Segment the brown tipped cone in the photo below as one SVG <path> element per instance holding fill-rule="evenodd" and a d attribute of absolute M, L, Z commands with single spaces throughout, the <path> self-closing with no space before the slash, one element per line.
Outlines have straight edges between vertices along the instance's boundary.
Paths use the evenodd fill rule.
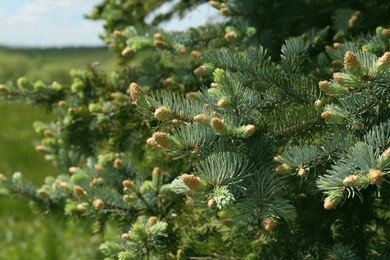
<path fill-rule="evenodd" d="M 210 199 L 209 199 L 207 204 L 209 208 L 214 208 L 216 206 L 216 202 L 214 198 Z"/>
<path fill-rule="evenodd" d="M 369 177 L 370 184 L 381 185 L 384 180 L 384 173 L 380 170 L 374 169 L 370 169 L 368 179 Z"/>
<path fill-rule="evenodd" d="M 217 104 L 219 108 L 226 108 L 228 106 L 228 102 L 226 100 L 222 99 L 220 100 L 219 100 Z"/>
<path fill-rule="evenodd" d="M 287 164 L 284 163 L 280 165 L 275 168 L 275 172 L 279 175 L 284 175 L 289 172 L 290 168 Z"/>
<path fill-rule="evenodd" d="M 148 221 L 151 225 L 155 225 L 156 224 L 158 220 L 156 216 L 153 216 L 149 218 Z"/>
<path fill-rule="evenodd" d="M 225 125 L 224 125 L 222 120 L 218 118 L 213 118 L 211 121 L 211 125 L 215 132 L 219 133 L 223 131 L 225 127 Z"/>
<path fill-rule="evenodd" d="M 199 76 L 204 76 L 206 73 L 206 69 L 204 65 L 202 65 L 200 66 L 194 70 L 194 75 Z"/>
<path fill-rule="evenodd" d="M 298 176 L 303 177 L 307 175 L 307 171 L 305 169 L 301 168 L 300 168 L 298 172 Z"/>
<path fill-rule="evenodd" d="M 96 208 L 94 209 L 99 209 L 103 208 L 104 204 L 103 200 L 99 199 L 97 199 L 93 201 L 93 206 Z"/>
<path fill-rule="evenodd" d="M 390 159 L 390 148 L 386 149 L 383 153 L 383 157 L 384 156 L 388 159 Z"/>
<path fill-rule="evenodd" d="M 153 137 L 149 137 L 151 138 L 148 138 L 146 142 L 147 142 L 147 143 L 150 147 L 154 148 L 158 147 L 158 145 Z"/>
<path fill-rule="evenodd" d="M 185 185 L 191 190 L 196 190 L 200 188 L 201 186 L 201 182 L 200 178 L 194 175 L 190 174 L 183 174 L 181 177 Z"/>
<path fill-rule="evenodd" d="M 319 85 L 319 87 L 321 90 L 322 91 L 325 93 L 329 93 L 330 90 L 329 85 L 330 82 L 326 81 L 320 81 L 318 85 Z"/>
<path fill-rule="evenodd" d="M 271 217 L 272 218 L 263 219 L 261 223 L 262 223 L 263 228 L 268 232 L 269 232 L 273 231 L 276 227 L 278 223 L 277 220 Z"/>
<path fill-rule="evenodd" d="M 208 124 L 208 119 L 206 115 L 204 114 L 198 114 L 200 115 L 196 115 L 194 118 L 194 121 L 202 124 Z"/>
<path fill-rule="evenodd" d="M 76 184 L 73 188 L 73 193 L 76 198 L 78 198 L 82 196 L 86 193 L 83 188 L 77 185 Z"/>
<path fill-rule="evenodd" d="M 192 51 L 191 54 L 192 57 L 197 61 L 201 60 L 202 58 L 201 53 L 197 51 Z"/>
<path fill-rule="evenodd" d="M 355 175 L 351 175 L 346 177 L 345 177 L 343 181 L 343 185 L 346 186 L 357 186 L 359 184 L 358 177 Z"/>
<path fill-rule="evenodd" d="M 134 185 L 133 181 L 129 180 L 124 180 L 122 183 L 123 187 L 128 190 L 132 189 Z"/>
<path fill-rule="evenodd" d="M 325 205 L 323 205 L 325 209 L 330 210 L 335 208 L 338 204 L 338 202 L 334 200 L 330 200 L 330 199 L 328 196 L 326 199 L 325 197 L 324 204 Z"/>
<path fill-rule="evenodd" d="M 74 174 L 77 173 L 77 172 L 79 168 L 77 167 L 70 167 L 68 170 L 68 171 L 70 174 Z"/>
<path fill-rule="evenodd" d="M 154 113 L 154 117 L 158 120 L 161 121 L 165 121 L 171 119 L 172 115 L 172 112 L 167 108 L 163 106 L 157 108 Z"/>
<path fill-rule="evenodd" d="M 246 127 L 245 125 L 244 136 L 246 138 L 247 138 L 253 135 L 256 131 L 256 127 L 253 125 L 247 125 Z"/>
<path fill-rule="evenodd" d="M 133 82 L 134 83 L 131 83 L 129 87 L 128 92 L 130 95 L 133 102 L 134 103 L 136 103 L 138 99 L 142 97 L 143 93 L 143 91 L 139 86 L 139 85 Z"/>
<path fill-rule="evenodd" d="M 378 65 L 383 66 L 390 66 L 390 52 L 385 52 L 383 56 L 379 58 L 378 63 Z"/>
<path fill-rule="evenodd" d="M 325 119 L 326 121 L 330 121 L 332 118 L 332 112 L 328 111 L 324 111 L 326 112 L 321 113 L 321 117 Z"/>
<path fill-rule="evenodd" d="M 345 69 L 357 69 L 359 67 L 359 63 L 352 51 L 347 51 L 344 57 L 344 65 Z"/>
<path fill-rule="evenodd" d="M 153 135 L 153 137 L 156 143 L 162 147 L 164 148 L 168 148 L 170 146 L 170 142 L 168 136 L 170 136 L 166 133 L 162 132 L 155 132 Z"/>

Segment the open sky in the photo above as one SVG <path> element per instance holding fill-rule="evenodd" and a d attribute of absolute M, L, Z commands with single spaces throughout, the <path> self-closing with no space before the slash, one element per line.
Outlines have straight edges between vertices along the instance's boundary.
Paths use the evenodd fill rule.
<path fill-rule="evenodd" d="M 83 18 L 83 14 L 89 13 L 97 3 L 104 1 L 102 0 L 0 0 L 0 45 L 4 45 L 16 47 L 50 47 L 73 46 L 89 46 L 104 45 L 97 35 L 103 33 L 102 22 L 98 21 L 91 21 Z M 183 20 L 174 19 L 163 27 L 166 29 L 175 30 L 179 30 L 205 23 L 211 17 L 216 16 L 217 12 L 206 4 L 203 4 L 193 11 Z"/>

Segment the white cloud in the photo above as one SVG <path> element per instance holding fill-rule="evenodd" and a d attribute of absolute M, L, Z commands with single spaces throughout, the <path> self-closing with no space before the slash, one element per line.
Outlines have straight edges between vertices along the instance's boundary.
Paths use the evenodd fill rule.
<path fill-rule="evenodd" d="M 36 0 L 28 3 L 19 10 L 20 11 L 5 21 L 11 24 L 20 24 L 33 22 L 36 23 L 40 23 L 50 21 L 54 23 L 59 20 L 66 19 L 70 22 L 72 21 L 70 18 L 75 15 L 81 19 L 83 13 L 91 10 L 95 1 L 86 1 L 82 2 L 73 0 L 59 0 L 55 1 L 51 0 Z M 90 2 L 89 4 L 86 2 Z"/>
<path fill-rule="evenodd" d="M 0 30 L 0 44 L 15 46 L 36 46 L 40 47 L 53 46 L 76 45 L 101 45 L 102 43 L 98 36 L 103 32 L 102 22 L 90 21 L 83 18 L 83 14 L 90 12 L 95 4 L 100 2 L 100 0 L 34 0 L 29 2 L 22 7 L 13 15 L 8 15 L 3 11 L 2 20 Z"/>
<path fill-rule="evenodd" d="M 94 6 L 103 0 L 29 0 L 22 6 L 18 8 L 13 8 L 12 14 L 6 12 L 7 8 L 0 9 L 1 24 L 0 29 L 0 45 L 7 45 L 17 47 L 37 47 L 91 45 L 103 45 L 103 42 L 99 39 L 98 35 L 103 33 L 102 21 L 91 21 L 83 18 L 83 15 L 91 12 Z M 173 18 L 171 22 L 164 23 L 161 27 L 167 30 L 183 30 L 191 26 L 194 27 L 205 23 L 211 19 L 219 19 L 220 15 L 206 3 L 199 6 L 187 14 L 185 19 Z M 163 5 L 159 12 L 166 12 L 168 5 Z"/>

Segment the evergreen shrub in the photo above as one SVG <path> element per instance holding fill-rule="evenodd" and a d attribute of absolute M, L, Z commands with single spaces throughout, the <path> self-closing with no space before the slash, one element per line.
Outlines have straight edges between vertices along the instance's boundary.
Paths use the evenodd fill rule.
<path fill-rule="evenodd" d="M 280 1 L 232 0 L 207 2 L 226 19 L 183 31 L 166 31 L 156 25 L 176 15 L 182 15 L 203 2 L 199 1 L 174 1 L 106 0 L 95 8 L 88 18 L 104 20 L 106 33 L 102 36 L 111 50 L 117 54 L 120 69 L 107 74 L 94 65 L 84 71 L 72 70 L 73 84 L 33 82 L 21 77 L 16 84 L 2 85 L 0 89 L 5 99 L 23 99 L 45 108 L 57 117 L 53 122 L 36 122 L 34 128 L 42 138 L 37 150 L 58 167 L 55 177 L 49 176 L 41 187 L 35 187 L 18 172 L 11 177 L 1 175 L 1 194 L 12 196 L 19 195 L 30 198 L 33 209 L 44 215 L 55 213 L 71 218 L 79 218 L 95 232 L 104 232 L 107 223 L 116 223 L 121 230 L 116 239 L 102 242 L 100 251 L 110 259 L 261 259 L 389 259 L 390 239 L 389 183 L 390 162 L 390 3 L 383 1 Z M 145 22 L 154 10 L 167 2 L 171 8 L 167 13 L 155 15 L 150 23 Z"/>

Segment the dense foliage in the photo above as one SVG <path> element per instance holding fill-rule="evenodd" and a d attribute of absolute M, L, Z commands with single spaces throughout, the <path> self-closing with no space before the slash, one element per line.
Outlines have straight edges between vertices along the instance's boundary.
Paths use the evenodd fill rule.
<path fill-rule="evenodd" d="M 375 1 L 305 1 L 293 6 L 287 1 L 209 1 L 210 5 L 227 18 L 220 23 L 211 24 L 181 32 L 167 32 L 145 22 L 145 17 L 164 1 L 104 1 L 90 17 L 106 20 L 104 38 L 111 50 L 117 53 L 121 69 L 106 75 L 96 65 L 85 71 L 72 70 L 73 83 L 69 86 L 56 83 L 33 82 L 21 77 L 15 85 L 1 86 L 5 99 L 23 97 L 52 111 L 57 117 L 52 123 L 37 122 L 33 127 L 43 137 L 38 149 L 59 168 L 59 175 L 48 178 L 40 189 L 33 186 L 18 173 L 9 178 L 2 176 L 2 194 L 23 194 L 31 199 L 34 209 L 46 214 L 54 212 L 83 219 L 96 232 L 102 232 L 107 222 L 116 222 L 124 232 L 115 240 L 104 242 L 100 248 L 105 256 L 115 259 L 162 258 L 177 259 L 196 257 L 264 259 L 345 259 L 389 257 L 389 189 L 386 177 L 390 171 L 390 37 L 389 4 Z M 179 14 L 199 2 L 177 1 Z"/>

